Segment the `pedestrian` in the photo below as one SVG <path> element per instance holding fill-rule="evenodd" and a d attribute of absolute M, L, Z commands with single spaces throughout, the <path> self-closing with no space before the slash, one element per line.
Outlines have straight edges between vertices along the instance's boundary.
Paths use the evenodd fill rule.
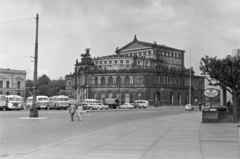
<path fill-rule="evenodd" d="M 75 105 L 71 103 L 69 108 L 69 112 L 71 115 L 71 121 L 75 120 L 74 119 L 74 115 L 76 111 L 76 109 Z"/>
<path fill-rule="evenodd" d="M 78 120 L 81 121 L 81 116 L 83 112 L 83 109 L 81 105 L 79 105 L 76 112 L 76 117 L 78 117 Z"/>

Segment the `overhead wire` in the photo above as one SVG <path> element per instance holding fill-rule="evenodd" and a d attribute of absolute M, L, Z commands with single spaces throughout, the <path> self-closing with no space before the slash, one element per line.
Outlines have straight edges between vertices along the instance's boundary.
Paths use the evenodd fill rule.
<path fill-rule="evenodd" d="M 29 18 L 25 19 L 22 19 L 9 21 L 4 21 L 0 22 L 0 24 L 9 23 L 13 22 L 22 21 L 33 19 L 37 19 L 35 18 Z"/>

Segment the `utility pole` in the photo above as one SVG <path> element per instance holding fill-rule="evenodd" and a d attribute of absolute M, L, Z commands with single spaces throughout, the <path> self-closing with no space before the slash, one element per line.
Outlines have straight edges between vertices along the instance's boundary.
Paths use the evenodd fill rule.
<path fill-rule="evenodd" d="M 191 104 L 191 69 L 192 71 L 191 64 L 191 49 L 190 52 L 190 74 L 189 87 L 189 104 Z"/>
<path fill-rule="evenodd" d="M 37 83 L 37 70 L 38 54 L 38 23 L 39 17 L 37 13 L 36 18 L 36 33 L 35 48 L 34 64 L 34 78 L 33 93 L 33 102 L 32 109 L 30 111 L 30 117 L 38 117 L 38 111 L 36 107 L 36 99 Z"/>

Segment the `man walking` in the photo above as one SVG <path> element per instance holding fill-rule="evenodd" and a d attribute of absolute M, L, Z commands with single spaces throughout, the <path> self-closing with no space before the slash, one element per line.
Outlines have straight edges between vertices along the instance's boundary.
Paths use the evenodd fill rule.
<path fill-rule="evenodd" d="M 69 108 L 69 112 L 71 115 L 71 120 L 72 122 L 74 118 L 74 114 L 76 111 L 75 105 L 71 103 L 70 107 Z"/>

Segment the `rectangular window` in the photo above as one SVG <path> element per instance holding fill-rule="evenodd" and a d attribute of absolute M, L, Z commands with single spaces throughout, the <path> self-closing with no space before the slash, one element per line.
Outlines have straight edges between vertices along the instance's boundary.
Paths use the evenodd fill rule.
<path fill-rule="evenodd" d="M 138 64 L 140 64 L 140 61 L 138 61 Z"/>
<path fill-rule="evenodd" d="M 96 66 L 98 64 L 97 60 L 96 62 Z"/>
<path fill-rule="evenodd" d="M 148 51 L 148 55 L 151 55 L 151 51 Z"/>
<path fill-rule="evenodd" d="M 115 60 L 115 64 L 117 64 L 117 60 Z"/>
<path fill-rule="evenodd" d="M 143 52 L 143 56 L 146 56 L 146 52 Z"/>
<path fill-rule="evenodd" d="M 120 60 L 120 63 L 123 64 L 123 60 Z"/>
<path fill-rule="evenodd" d="M 102 64 L 102 61 L 100 61 L 100 64 Z"/>
<path fill-rule="evenodd" d="M 148 62 L 146 62 L 146 66 L 148 66 Z"/>
<path fill-rule="evenodd" d="M 112 64 L 112 61 L 110 59 L 109 64 Z"/>
<path fill-rule="evenodd" d="M 139 56 L 142 56 L 142 54 L 143 53 L 139 52 Z"/>
<path fill-rule="evenodd" d="M 126 60 L 127 65 L 129 62 L 129 60 Z"/>
<path fill-rule="evenodd" d="M 107 61 L 104 61 L 104 64 L 107 64 Z"/>

